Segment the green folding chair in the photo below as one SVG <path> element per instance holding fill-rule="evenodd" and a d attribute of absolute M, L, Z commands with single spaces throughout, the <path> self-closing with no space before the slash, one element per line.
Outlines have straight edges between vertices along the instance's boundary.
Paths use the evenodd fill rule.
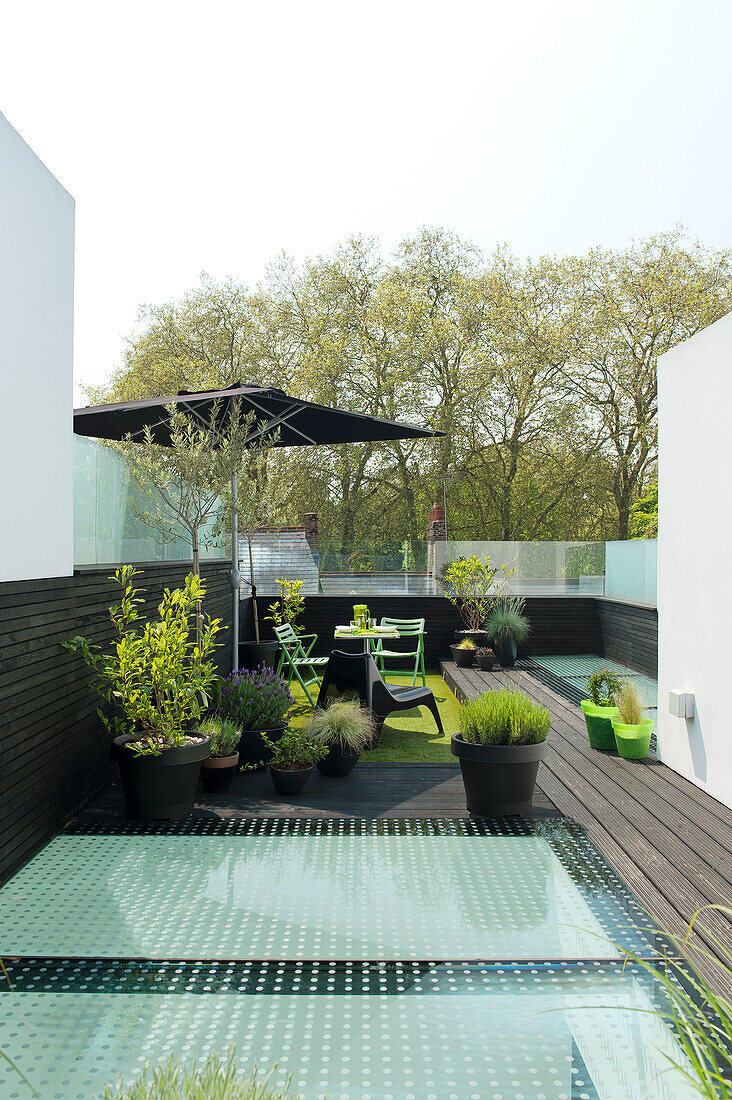
<path fill-rule="evenodd" d="M 384 639 L 378 639 L 372 650 L 372 654 L 382 675 L 403 676 L 412 676 L 412 688 L 416 685 L 418 675 L 421 676 L 422 684 L 426 687 L 426 677 L 424 659 L 424 645 L 425 619 L 401 619 L 382 617 L 380 626 L 395 629 L 401 637 L 417 637 L 416 650 L 398 650 L 384 648 Z M 386 667 L 385 661 L 396 659 L 403 661 L 413 657 L 413 667 Z"/>
<path fill-rule="evenodd" d="M 312 649 L 317 641 L 317 634 L 297 635 L 290 623 L 274 628 L 274 632 L 281 646 L 277 671 L 281 675 L 286 664 L 288 687 L 294 676 L 300 683 L 311 705 L 315 707 L 315 700 L 308 689 L 314 685 L 321 685 L 316 669 L 323 670 L 328 663 L 329 657 L 310 657 Z M 302 643 L 307 641 L 311 642 L 307 648 Z"/>

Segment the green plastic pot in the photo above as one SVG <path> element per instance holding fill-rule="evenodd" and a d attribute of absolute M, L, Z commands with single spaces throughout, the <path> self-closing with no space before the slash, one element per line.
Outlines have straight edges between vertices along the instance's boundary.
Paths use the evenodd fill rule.
<path fill-rule="evenodd" d="M 615 717 L 612 721 L 612 726 L 618 754 L 625 759 L 644 759 L 649 755 L 650 739 L 654 723 L 652 719 L 645 719 L 638 725 L 624 725 Z"/>
<path fill-rule="evenodd" d="M 612 719 L 618 716 L 618 708 L 614 706 L 599 706 L 594 704 L 589 700 L 582 700 L 580 705 L 584 714 L 589 742 L 592 748 L 604 751 L 616 751 L 616 743 L 613 730 Z"/>

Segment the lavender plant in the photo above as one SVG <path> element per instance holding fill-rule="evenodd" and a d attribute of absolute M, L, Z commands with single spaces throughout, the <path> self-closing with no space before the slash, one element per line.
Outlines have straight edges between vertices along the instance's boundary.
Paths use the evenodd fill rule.
<path fill-rule="evenodd" d="M 286 680 L 265 664 L 251 670 L 240 670 L 231 674 L 222 687 L 219 708 L 221 715 L 235 724 L 239 729 L 256 731 L 279 728 L 286 724 L 288 713 L 294 701 Z"/>

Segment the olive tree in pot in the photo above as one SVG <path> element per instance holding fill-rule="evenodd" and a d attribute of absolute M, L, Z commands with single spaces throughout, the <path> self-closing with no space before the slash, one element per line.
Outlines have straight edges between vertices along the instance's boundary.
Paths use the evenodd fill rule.
<path fill-rule="evenodd" d="M 209 793 L 227 793 L 230 789 L 239 759 L 239 754 L 236 750 L 242 733 L 234 723 L 217 715 L 209 715 L 200 725 L 200 732 L 210 739 L 210 757 L 202 762 L 201 773 L 201 780 L 204 790 Z"/>
<path fill-rule="evenodd" d="M 516 661 L 518 646 L 524 642 L 531 632 L 531 625 L 524 613 L 525 601 L 521 597 L 500 595 L 494 599 L 485 623 L 486 633 L 493 644 L 495 654 L 501 666 L 505 668 L 514 667 Z"/>
<path fill-rule="evenodd" d="M 588 675 L 586 682 L 587 699 L 582 700 L 580 704 L 584 715 L 590 746 L 600 751 L 613 751 L 617 748 L 611 720 L 619 714 L 615 701 L 615 696 L 623 685 L 623 679 L 612 670 L 605 668 Z"/>
<path fill-rule="evenodd" d="M 546 739 L 551 723 L 549 712 L 542 706 L 534 703 L 518 689 L 503 689 L 486 692 L 464 704 L 461 710 L 460 731 L 451 738 L 451 751 L 460 761 L 468 812 L 493 817 L 530 813 L 539 761 L 546 755 Z"/>
<path fill-rule="evenodd" d="M 240 731 L 238 750 L 241 764 L 251 768 L 265 767 L 271 758 L 271 744 L 278 740 L 284 732 L 290 709 L 294 701 L 286 680 L 267 665 L 262 664 L 258 669 L 235 671 L 222 685 L 218 709 L 221 716 L 232 722 Z"/>
<path fill-rule="evenodd" d="M 275 742 L 270 742 L 265 734 L 264 739 L 272 753 L 269 765 L 270 774 L 276 791 L 282 795 L 296 795 L 302 791 L 314 769 L 314 765 L 328 753 L 328 747 L 323 742 L 316 743 L 304 729 L 291 727 Z"/>
<path fill-rule="evenodd" d="M 222 628 L 220 620 L 197 615 L 206 589 L 194 573 L 187 575 L 183 589 L 166 590 L 158 609 L 158 621 L 142 622 L 138 608 L 143 601 L 132 581 L 139 572 L 129 565 L 117 570 L 114 577 L 122 591 L 120 603 L 109 608 L 117 637 L 109 653 L 104 653 L 80 635 L 61 644 L 70 652 L 79 652 L 93 672 L 92 687 L 115 708 L 111 717 L 98 712 L 107 729 L 114 735 L 110 753 L 120 769 L 127 815 L 140 820 L 179 819 L 191 813 L 201 764 L 210 754 L 209 738 L 198 731 L 197 721 L 208 705 L 217 674 L 210 658 L 217 644 L 214 638 Z M 196 644 L 196 625 L 200 638 Z"/>
<path fill-rule="evenodd" d="M 457 608 L 467 629 L 456 633 L 456 637 L 460 636 L 470 638 L 476 646 L 486 642 L 486 633 L 482 625 L 493 597 L 494 579 L 498 569 L 490 566 L 490 557 L 486 555 L 482 559 L 475 556 L 467 559 L 462 556 L 454 561 L 445 563 L 440 573 L 440 582 L 443 588 L 445 597 Z M 505 577 L 509 576 L 514 572 L 503 565 L 502 570 Z"/>
<path fill-rule="evenodd" d="M 304 728 L 305 733 L 316 743 L 327 747 L 327 754 L 316 763 L 321 774 L 333 777 L 347 776 L 353 770 L 362 752 L 371 745 L 375 731 L 375 722 L 370 712 L 354 703 L 335 700 L 325 709 L 317 709 Z"/>

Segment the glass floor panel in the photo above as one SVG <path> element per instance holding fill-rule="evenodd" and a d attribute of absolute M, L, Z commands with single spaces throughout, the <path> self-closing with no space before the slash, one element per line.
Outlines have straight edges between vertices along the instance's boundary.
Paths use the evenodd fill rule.
<path fill-rule="evenodd" d="M 155 1062 L 171 1054 L 188 1060 L 235 1047 L 242 1070 L 256 1062 L 262 1072 L 273 1070 L 272 1084 L 282 1087 L 291 1074 L 293 1091 L 304 1100 L 548 1100 L 690 1100 L 697 1095 L 668 1063 L 682 1057 L 668 1029 L 650 1010 L 667 1008 L 660 985 L 642 971 L 590 962 L 580 970 L 536 971 L 497 967 L 444 969 L 396 995 L 349 993 L 294 994 L 287 991 L 246 996 L 187 992 L 172 996 L 155 993 L 77 992 L 72 981 L 63 992 L 0 992 L 0 1044 L 45 1100 L 98 1100 L 115 1074 L 129 1081 L 139 1074 L 145 1060 Z M 0 1062 L 0 1095 L 6 1100 L 24 1100 L 29 1093 L 10 1067 Z"/>
<path fill-rule="evenodd" d="M 0 955 L 7 956 L 101 957 L 151 959 L 463 959 L 561 960 L 617 956 L 619 947 L 648 955 L 656 943 L 647 917 L 577 826 L 561 818 L 531 824 L 485 827 L 466 822 L 395 823 L 379 831 L 347 822 L 305 823 L 306 829 L 275 821 L 244 822 L 236 833 L 223 824 L 218 835 L 138 834 L 134 828 L 119 835 L 60 835 L 0 889 Z"/>
<path fill-rule="evenodd" d="M 652 710 L 657 710 L 658 702 L 658 685 L 656 680 L 613 660 L 592 655 L 571 655 L 567 656 L 547 656 L 531 657 L 530 663 L 551 673 L 558 678 L 565 681 L 579 692 L 582 698 L 585 698 L 585 683 L 588 675 L 601 669 L 608 668 L 625 677 L 633 680 L 641 695 L 645 706 Z M 655 718 L 655 713 L 650 716 Z"/>

